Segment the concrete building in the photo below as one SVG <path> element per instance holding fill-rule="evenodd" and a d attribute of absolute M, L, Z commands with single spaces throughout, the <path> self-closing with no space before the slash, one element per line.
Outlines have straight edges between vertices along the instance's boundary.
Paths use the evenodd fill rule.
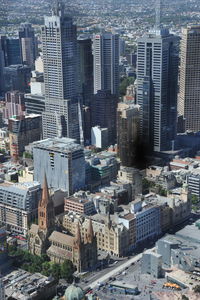
<path fill-rule="evenodd" d="M 97 148 L 103 149 L 107 148 L 109 144 L 108 141 L 108 128 L 102 128 L 99 126 L 94 126 L 96 127 L 92 127 L 91 132 L 91 145 L 96 147 Z"/>
<path fill-rule="evenodd" d="M 44 276 L 39 273 L 36 273 L 32 274 L 25 271 L 21 269 L 19 269 L 11 272 L 4 277 L 5 287 L 5 294 L 7 299 L 11 298 L 17 300 L 23 299 L 32 300 L 44 299 L 45 297 L 52 299 L 56 292 L 56 287 L 57 283 L 55 279 L 52 277 L 48 277 Z"/>
<path fill-rule="evenodd" d="M 176 131 L 177 99 L 178 62 L 178 47 L 179 38 L 169 33 L 168 29 L 162 29 L 155 32 L 151 32 L 138 39 L 137 58 L 137 102 L 140 106 L 140 110 L 141 124 L 140 122 L 142 140 L 146 148 L 157 152 L 173 149 L 172 142 L 175 139 Z"/>
<path fill-rule="evenodd" d="M 113 94 L 118 95 L 119 91 L 119 35 L 110 33 L 101 33 L 103 34 L 98 34 L 94 36 L 93 40 L 94 54 L 94 95 L 100 90 L 109 90 Z"/>
<path fill-rule="evenodd" d="M 52 16 L 46 16 L 44 26 L 42 26 L 42 38 L 43 52 L 44 72 L 45 94 L 45 111 L 43 114 L 43 138 L 51 138 L 61 136 L 80 140 L 78 102 L 78 68 L 77 45 L 76 28 L 71 17 L 66 16 L 64 10 L 64 6 L 61 2 L 57 2 L 56 7 L 53 8 L 52 12 Z"/>
<path fill-rule="evenodd" d="M 22 23 L 20 26 L 19 31 L 20 49 L 21 51 L 22 63 L 29 66 L 33 68 L 38 52 L 37 46 L 37 40 L 35 36 L 34 29 L 31 24 L 27 23 Z"/>
<path fill-rule="evenodd" d="M 26 94 L 25 95 L 25 100 L 26 112 L 30 114 L 31 113 L 41 114 L 44 112 L 45 108 L 45 98 L 44 94 L 45 94 L 44 82 L 44 78 L 43 73 L 36 71 L 32 71 L 32 75 L 30 85 L 30 93 Z"/>
<path fill-rule="evenodd" d="M 10 143 L 10 156 L 17 160 L 22 155 L 25 150 L 25 146 L 35 141 L 40 140 L 42 132 L 41 125 L 41 115 L 31 114 L 30 115 L 14 117 L 10 118 L 8 122 L 9 135 Z"/>
<path fill-rule="evenodd" d="M 137 149 L 139 141 L 140 116 L 139 109 L 139 105 L 136 105 L 132 103 L 126 103 L 122 102 L 118 104 L 117 113 L 117 137 L 118 153 L 122 166 L 131 167 L 133 167 L 136 163 Z"/>
<path fill-rule="evenodd" d="M 29 222 L 35 220 L 37 216 L 37 212 L 38 202 L 40 198 L 41 192 L 41 185 L 37 182 L 15 184 L 8 182 L 2 182 L 0 185 L 0 214 L 1 224 L 6 226 L 8 230 L 26 236 L 28 230 Z"/>
<path fill-rule="evenodd" d="M 93 127 L 97 125 L 103 128 L 108 128 L 108 141 L 110 145 L 116 143 L 116 117 L 118 98 L 114 95 L 108 90 L 99 90 L 94 96 L 92 103 L 92 125 Z"/>
<path fill-rule="evenodd" d="M 73 212 L 86 215 L 91 215 L 95 213 L 96 212 L 94 204 L 94 202 L 86 197 L 85 193 L 77 192 L 79 193 L 76 193 L 72 196 L 68 198 L 65 198 L 64 207 L 64 211 L 67 212 Z"/>
<path fill-rule="evenodd" d="M 135 214 L 135 218 L 136 218 L 135 222 L 136 230 L 136 244 L 137 244 L 141 243 L 150 238 L 150 239 L 155 238 L 161 233 L 160 218 L 160 209 L 158 205 L 149 205 L 144 202 L 139 201 L 135 203 L 132 206 L 131 212 Z"/>
<path fill-rule="evenodd" d="M 120 184 L 122 184 L 129 189 L 129 185 L 130 187 L 130 198 L 129 196 L 130 201 L 133 201 L 138 195 L 142 194 L 142 175 L 141 171 L 135 168 L 125 167 L 121 166 L 119 171 L 118 172 L 118 177 L 117 182 Z"/>
<path fill-rule="evenodd" d="M 4 118 L 8 120 L 10 118 L 14 116 L 20 116 L 24 115 L 25 111 L 25 103 L 24 94 L 18 91 L 10 91 L 12 92 L 7 92 L 5 95 L 5 108 L 3 112 L 4 116 Z"/>
<path fill-rule="evenodd" d="M 72 195 L 74 192 L 79 190 L 85 187 L 85 160 L 84 156 L 83 147 L 77 144 L 75 140 L 67 138 L 51 138 L 36 142 L 32 144 L 33 149 L 34 171 L 34 179 L 38 181 L 42 184 L 43 183 L 44 173 L 46 173 L 47 178 L 50 188 L 54 190 L 61 189 L 68 192 L 68 195 Z"/>
<path fill-rule="evenodd" d="M 187 176 L 187 180 L 188 188 L 191 193 L 191 194 L 196 196 L 198 201 L 200 201 L 200 172 L 198 173 L 194 172 Z"/>
<path fill-rule="evenodd" d="M 42 53 L 40 53 L 40 57 L 39 55 L 35 61 L 35 71 L 40 73 L 44 73 L 44 69 L 43 58 Z"/>
<path fill-rule="evenodd" d="M 181 51 L 180 76 L 180 88 L 178 106 L 178 112 L 185 120 L 185 125 L 182 132 L 187 130 L 196 131 L 200 131 L 200 122 L 199 118 L 200 108 L 200 95 L 199 91 L 200 81 L 200 25 L 189 25 L 182 30 Z"/>
<path fill-rule="evenodd" d="M 160 278 L 163 276 L 162 263 L 162 255 L 159 254 L 152 251 L 153 250 L 148 250 L 143 253 L 141 261 L 141 273 L 148 274 L 149 274 L 155 278 Z"/>
<path fill-rule="evenodd" d="M 131 213 L 128 213 L 123 216 L 119 216 L 118 218 L 118 222 L 123 224 L 128 230 L 129 236 L 129 246 L 128 248 L 130 251 L 134 249 L 136 245 L 136 220 L 135 215 Z"/>
<path fill-rule="evenodd" d="M 86 182 L 88 186 L 88 189 L 92 191 L 98 187 L 99 186 L 108 185 L 112 180 L 116 179 L 119 168 L 119 162 L 113 154 L 106 151 L 95 155 L 90 153 L 91 154 L 85 155 L 86 163 Z"/>

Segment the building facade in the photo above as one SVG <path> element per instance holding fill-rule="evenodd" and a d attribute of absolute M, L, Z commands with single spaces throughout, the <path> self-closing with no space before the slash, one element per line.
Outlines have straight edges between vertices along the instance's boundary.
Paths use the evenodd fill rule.
<path fill-rule="evenodd" d="M 118 153 L 122 166 L 131 167 L 132 167 L 136 164 L 137 146 L 138 148 L 139 138 L 140 118 L 139 105 L 132 104 L 122 102 L 118 104 L 117 113 L 117 137 Z"/>
<path fill-rule="evenodd" d="M 24 94 L 20 92 L 16 91 L 9 91 L 11 92 L 7 92 L 5 96 L 5 105 L 4 114 L 4 118 L 8 120 L 10 118 L 14 116 L 21 116 L 24 114 L 25 110 L 25 103 Z"/>
<path fill-rule="evenodd" d="M 91 220 L 90 220 L 88 225 L 87 232 L 84 237 L 81 237 L 79 222 L 76 228 L 76 232 L 74 236 L 69 235 L 60 231 L 55 231 L 55 226 L 54 207 L 53 202 L 49 194 L 46 175 L 44 181 L 42 196 L 39 202 L 38 211 L 38 225 L 34 224 L 33 223 L 29 231 L 29 250 L 32 254 L 39 255 L 46 253 L 49 257 L 52 262 L 58 263 L 62 263 L 66 260 L 71 260 L 78 272 L 95 269 L 97 262 L 97 242 L 95 237 Z"/>
<path fill-rule="evenodd" d="M 42 132 L 41 125 L 41 115 L 31 114 L 30 115 L 22 116 L 15 116 L 9 119 L 8 124 L 9 133 L 10 145 L 10 156 L 17 160 L 22 155 L 25 150 L 25 146 L 35 141 L 40 140 Z"/>
<path fill-rule="evenodd" d="M 94 96 L 92 104 L 92 126 L 99 126 L 103 128 L 108 128 L 108 140 L 110 144 L 115 144 L 116 142 L 116 117 L 118 98 L 117 96 L 112 94 L 109 90 L 98 90 Z"/>
<path fill-rule="evenodd" d="M 167 29 L 162 29 L 155 32 L 149 33 L 138 39 L 137 62 L 137 102 L 140 106 L 140 116 L 141 120 L 140 127 L 142 140 L 146 148 L 152 151 L 158 152 L 172 149 L 173 145 L 172 141 L 175 139 L 176 131 L 177 105 L 177 91 L 178 69 L 178 50 L 177 48 L 179 39 L 175 36 L 169 33 Z"/>
<path fill-rule="evenodd" d="M 45 94 L 46 100 L 45 107 L 45 111 L 43 114 L 43 138 L 50 138 L 58 136 L 73 138 L 80 140 L 79 123 L 78 75 L 78 71 L 77 66 L 78 62 L 77 55 L 77 48 L 76 27 L 73 23 L 72 18 L 68 17 L 64 15 L 64 5 L 59 1 L 52 12 L 52 16 L 45 17 L 45 23 L 42 27 L 42 36 L 43 54 L 44 72 Z"/>
<path fill-rule="evenodd" d="M 129 235 L 128 231 L 125 226 L 121 224 L 117 224 L 111 221 L 109 218 L 105 219 L 101 216 L 98 218 L 92 217 L 92 222 L 93 228 L 97 241 L 97 248 L 106 252 L 112 255 L 115 255 L 119 257 L 127 254 L 129 246 Z M 63 227 L 69 232 L 74 235 L 76 233 L 77 223 L 80 223 L 81 234 L 82 238 L 87 232 L 88 225 L 91 219 L 74 214 L 70 213 L 66 213 L 63 218 Z"/>
<path fill-rule="evenodd" d="M 34 179 L 42 183 L 43 183 L 44 173 L 45 171 L 49 185 L 53 190 L 62 189 L 63 191 L 67 191 L 70 196 L 76 191 L 84 188 L 85 184 L 85 161 L 83 147 L 77 144 L 75 140 L 67 138 L 53 138 L 40 141 L 33 143 L 34 174 Z"/>
<path fill-rule="evenodd" d="M 109 90 L 113 94 L 118 95 L 119 91 L 119 35 L 110 33 L 99 34 L 94 36 L 93 40 L 94 54 L 94 95 L 100 90 Z"/>
<path fill-rule="evenodd" d="M 34 29 L 30 23 L 23 23 L 20 25 L 19 32 L 20 48 L 22 60 L 22 63 L 27 65 L 31 67 L 33 67 L 37 56 L 37 41 L 35 36 Z"/>
<path fill-rule="evenodd" d="M 0 184 L 0 214 L 1 224 L 6 226 L 9 231 L 16 233 L 21 234 L 25 236 L 27 234 L 28 230 L 29 223 L 37 218 L 37 212 L 38 202 L 41 196 L 41 187 L 38 182 L 15 184 L 8 182 L 4 182 Z"/>
<path fill-rule="evenodd" d="M 180 76 L 180 87 L 179 91 L 178 112 L 185 120 L 184 122 L 185 124 L 183 131 L 189 130 L 194 131 L 200 131 L 200 121 L 199 117 L 200 111 L 200 93 L 199 89 L 200 83 L 200 25 L 188 25 L 188 27 L 183 29 L 182 33 L 181 48 Z"/>

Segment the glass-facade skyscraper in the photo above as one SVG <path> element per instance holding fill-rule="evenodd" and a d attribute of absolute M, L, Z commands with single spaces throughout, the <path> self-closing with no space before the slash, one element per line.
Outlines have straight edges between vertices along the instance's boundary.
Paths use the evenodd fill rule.
<path fill-rule="evenodd" d="M 137 101 L 140 106 L 140 112 L 141 124 L 140 122 L 141 137 L 144 144 L 153 151 L 158 152 L 170 150 L 173 148 L 173 143 L 176 133 L 177 103 L 177 91 L 178 69 L 178 48 L 179 38 L 169 33 L 168 29 L 159 29 L 151 33 L 151 32 L 138 39 L 137 62 L 137 79 L 138 83 L 137 92 Z"/>

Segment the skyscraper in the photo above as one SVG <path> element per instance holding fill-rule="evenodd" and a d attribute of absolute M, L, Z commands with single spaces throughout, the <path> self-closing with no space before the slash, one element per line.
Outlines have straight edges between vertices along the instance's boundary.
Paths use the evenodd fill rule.
<path fill-rule="evenodd" d="M 91 99 L 93 95 L 93 62 L 92 45 L 92 41 L 90 37 L 89 36 L 81 35 L 78 39 L 78 49 L 79 53 L 80 69 L 80 79 L 79 77 L 81 93 L 83 98 L 83 104 L 89 106 L 90 106 L 91 102 Z"/>
<path fill-rule="evenodd" d="M 108 141 L 110 145 L 116 143 L 116 116 L 118 97 L 115 95 L 111 94 L 111 90 L 98 90 L 94 97 L 92 104 L 92 126 L 96 126 L 97 125 L 103 128 L 108 128 Z"/>
<path fill-rule="evenodd" d="M 46 138 L 60 136 L 74 138 L 80 140 L 78 104 L 78 88 L 77 55 L 77 48 L 76 27 L 73 23 L 72 18 L 64 15 L 64 6 L 59 0 L 56 7 L 52 10 L 52 16 L 45 17 L 45 23 L 42 27 L 43 60 L 44 64 L 44 72 L 45 94 L 46 99 L 45 110 L 43 114 L 43 137 Z"/>
<path fill-rule="evenodd" d="M 136 164 L 137 149 L 136 149 L 138 145 L 140 116 L 139 111 L 139 105 L 134 104 L 134 103 L 130 101 L 126 103 L 122 102 L 118 104 L 117 115 L 117 138 L 118 152 L 122 166 L 131 167 L 135 166 Z"/>
<path fill-rule="evenodd" d="M 1 46 L 0 46 L 2 53 L 2 57 L 4 62 L 4 66 L 14 65 L 16 64 L 20 64 L 22 63 L 22 59 L 20 49 L 20 42 L 18 38 L 9 38 L 5 36 L 0 36 L 0 42 Z"/>
<path fill-rule="evenodd" d="M 182 31 L 181 52 L 180 75 L 180 90 L 178 102 L 178 112 L 185 120 L 185 128 L 183 128 L 183 131 L 188 130 L 196 131 L 200 131 L 200 25 L 190 25 Z"/>
<path fill-rule="evenodd" d="M 172 149 L 172 144 L 176 134 L 177 99 L 178 58 L 178 44 L 179 38 L 169 33 L 168 29 L 158 29 L 151 33 L 151 32 L 138 39 L 137 62 L 138 85 L 137 90 L 137 101 L 140 106 L 141 128 L 141 135 L 143 143 L 153 150 L 153 151 L 158 152 Z"/>
<path fill-rule="evenodd" d="M 104 34 L 95 35 L 94 38 L 94 94 L 96 94 L 98 90 L 110 90 L 112 94 L 118 95 L 119 89 L 119 35 L 110 33 L 102 33 Z"/>
<path fill-rule="evenodd" d="M 34 29 L 33 29 L 31 24 L 27 23 L 22 23 L 19 29 L 20 48 L 23 64 L 26 64 L 32 67 L 36 58 L 37 54 L 37 41 L 35 37 Z"/>

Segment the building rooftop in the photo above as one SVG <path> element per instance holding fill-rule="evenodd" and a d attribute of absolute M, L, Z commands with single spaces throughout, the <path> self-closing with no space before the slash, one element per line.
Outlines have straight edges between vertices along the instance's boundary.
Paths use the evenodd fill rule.
<path fill-rule="evenodd" d="M 60 241 L 63 244 L 73 246 L 74 244 L 74 237 L 63 233 L 57 231 L 53 231 L 49 238 L 50 241 L 54 241 L 56 242 Z"/>
<path fill-rule="evenodd" d="M 0 181 L 0 189 L 1 187 L 10 188 L 15 188 L 23 190 L 27 190 L 26 191 L 31 189 L 35 187 L 40 187 L 40 183 L 36 181 L 30 182 L 18 183 L 14 183 L 6 181 L 2 181 L 1 183 Z"/>
<path fill-rule="evenodd" d="M 38 148 L 47 150 L 51 151 L 68 153 L 71 151 L 81 150 L 84 148 L 79 144 L 77 144 L 75 139 L 65 138 L 60 138 L 57 137 L 53 138 L 49 138 L 44 140 L 38 141 L 32 143 L 33 148 Z"/>
<path fill-rule="evenodd" d="M 41 273 L 36 273 L 32 274 L 20 269 L 10 273 L 4 277 L 5 293 L 7 297 L 11 297 L 15 299 L 29 299 L 41 293 L 41 290 L 45 289 L 47 285 L 52 283 L 54 280 L 53 278 L 49 278 L 40 274 Z"/>
<path fill-rule="evenodd" d="M 198 227 L 193 224 L 192 225 L 188 225 L 176 233 L 176 236 L 179 237 L 180 237 L 186 240 L 197 243 L 200 243 L 200 229 L 198 229 Z"/>
<path fill-rule="evenodd" d="M 37 117 L 41 117 L 41 115 L 37 114 L 27 114 L 29 115 L 22 116 L 21 120 L 19 116 L 13 116 L 8 120 L 10 120 L 14 121 L 19 122 L 24 119 L 32 119 Z"/>

